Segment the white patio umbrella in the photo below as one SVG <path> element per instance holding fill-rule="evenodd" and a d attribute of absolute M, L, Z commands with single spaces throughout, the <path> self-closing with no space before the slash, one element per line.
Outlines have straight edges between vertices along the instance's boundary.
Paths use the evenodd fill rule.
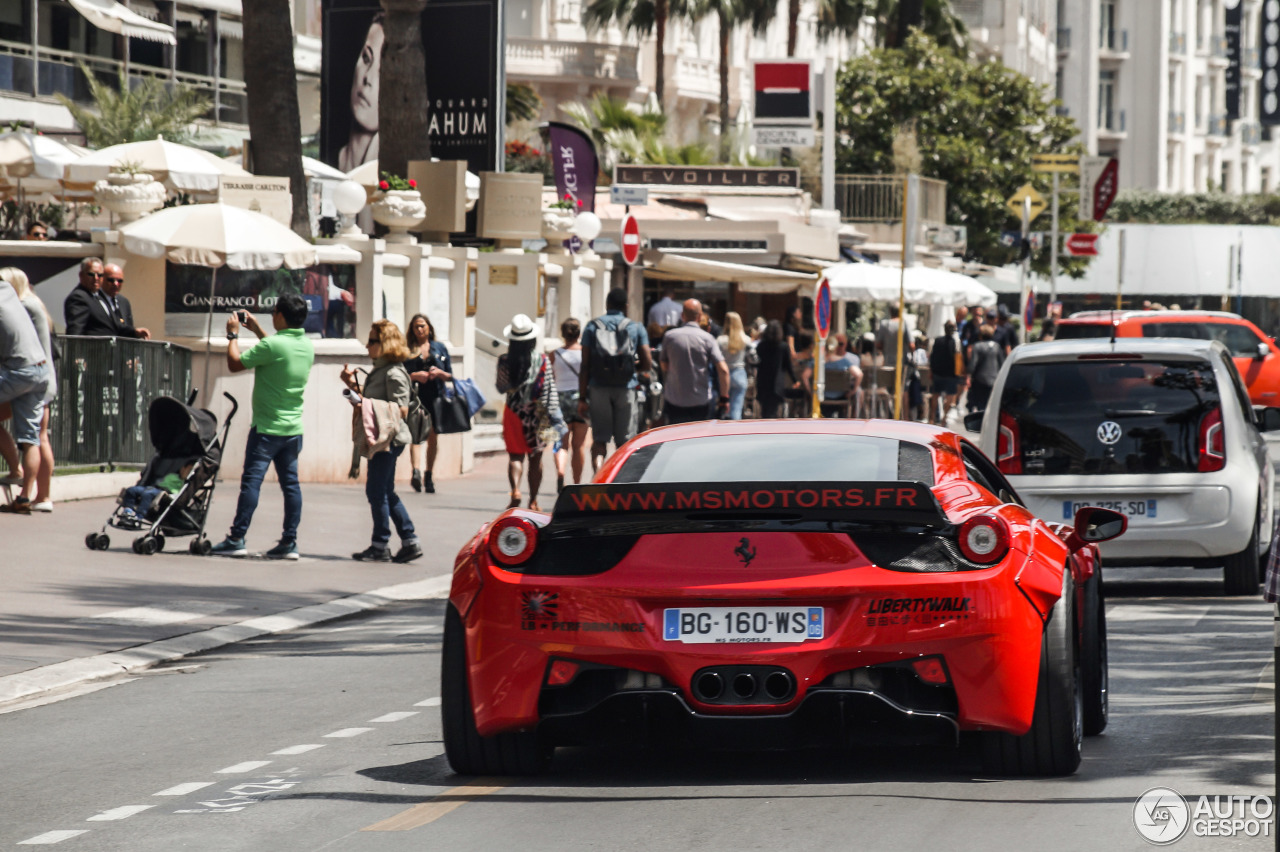
<path fill-rule="evenodd" d="M 991 289 L 969 277 L 944 270 L 916 265 L 906 269 L 863 263 L 847 263 L 827 268 L 823 273 L 831 285 L 832 298 L 836 300 L 897 302 L 901 275 L 904 299 L 909 303 L 951 306 L 980 304 L 988 308 L 996 303 L 996 294 Z"/>
<path fill-rule="evenodd" d="M 236 164 L 225 161 L 201 149 L 168 141 L 159 136 L 157 139 L 111 146 L 91 153 L 66 167 L 63 176 L 64 184 L 71 188 L 91 187 L 99 180 L 105 179 L 113 168 L 124 163 L 134 163 L 173 191 L 191 193 L 216 193 L 221 175 L 248 177 L 248 172 Z"/>
<path fill-rule="evenodd" d="M 0 195 L 22 198 L 26 195 L 44 193 L 57 194 L 62 188 L 60 182 L 64 167 L 87 154 L 87 150 L 45 136 L 24 131 L 13 131 L 0 134 Z"/>
<path fill-rule="evenodd" d="M 272 270 L 284 266 L 293 270 L 317 263 L 315 246 L 266 215 L 220 203 L 179 206 L 162 210 L 120 228 L 120 236 L 126 250 L 145 257 L 166 259 L 179 264 L 204 266 L 212 268 L 208 317 L 204 385 L 207 401 L 209 364 L 217 269 L 223 265 L 236 270 Z"/>

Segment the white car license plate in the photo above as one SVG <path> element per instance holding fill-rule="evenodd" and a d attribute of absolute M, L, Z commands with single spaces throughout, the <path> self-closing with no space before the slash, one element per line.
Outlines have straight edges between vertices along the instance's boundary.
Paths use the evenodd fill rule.
<path fill-rule="evenodd" d="M 1063 501 L 1063 518 L 1067 521 L 1073 520 L 1076 512 L 1081 508 L 1088 507 L 1097 507 L 1109 509 L 1122 513 L 1132 519 L 1156 519 L 1158 515 L 1158 501 L 1154 499 L 1123 499 L 1121 500 L 1095 500 Z"/>
<path fill-rule="evenodd" d="M 824 635 L 824 611 L 822 607 L 765 607 L 740 608 L 728 607 L 672 608 L 664 610 L 663 640 L 699 644 L 793 642 L 822 639 Z"/>

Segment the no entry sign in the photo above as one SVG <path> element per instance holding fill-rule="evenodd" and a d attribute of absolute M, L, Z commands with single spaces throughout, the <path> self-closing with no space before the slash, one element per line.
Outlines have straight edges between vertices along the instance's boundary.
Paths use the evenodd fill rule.
<path fill-rule="evenodd" d="M 641 243 L 639 227 L 635 215 L 627 214 L 623 220 L 621 236 L 621 251 L 624 262 L 629 266 L 634 266 L 639 259 Z"/>

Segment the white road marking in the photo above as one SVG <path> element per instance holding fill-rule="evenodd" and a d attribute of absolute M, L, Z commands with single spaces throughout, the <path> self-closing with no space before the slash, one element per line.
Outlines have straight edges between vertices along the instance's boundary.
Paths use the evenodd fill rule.
<path fill-rule="evenodd" d="M 395 634 L 396 636 L 400 636 L 416 634 L 440 632 L 443 628 L 439 625 L 425 625 L 423 626 L 415 627 L 405 631 Z"/>
<path fill-rule="evenodd" d="M 217 771 L 217 774 L 231 774 L 247 772 L 258 769 L 271 763 L 271 761 L 247 761 L 227 767 Z"/>
<path fill-rule="evenodd" d="M 92 682 L 73 687 L 64 692 L 59 691 L 48 694 L 39 695 L 27 701 L 21 701 L 6 705 L 0 709 L 0 715 L 50 704 L 131 682 L 138 678 L 130 677 L 108 682 Z"/>
<path fill-rule="evenodd" d="M 223 603 L 203 601 L 178 601 L 165 606 L 146 606 L 112 611 L 88 618 L 76 619 L 75 623 L 103 624 L 108 623 L 126 626 L 158 626 L 185 622 L 232 609 L 232 605 Z"/>
<path fill-rule="evenodd" d="M 386 723 L 399 721 L 413 716 L 418 715 L 418 711 L 400 711 L 389 713 L 371 720 L 370 723 Z"/>
<path fill-rule="evenodd" d="M 152 805 L 135 805 L 118 807 L 98 814 L 87 819 L 87 821 L 111 821 L 124 819 L 153 807 Z"/>
<path fill-rule="evenodd" d="M 206 787 L 211 786 L 216 782 L 186 782 L 153 794 L 155 796 L 183 796 Z"/>
<path fill-rule="evenodd" d="M 88 832 L 88 830 L 54 830 L 19 842 L 17 845 L 46 845 L 58 843 L 62 841 Z"/>
<path fill-rule="evenodd" d="M 333 732 L 324 736 L 328 738 L 344 738 L 357 736 L 366 732 L 373 730 L 372 728 L 359 727 L 361 728 L 348 728 Z"/>
<path fill-rule="evenodd" d="M 442 699 L 439 697 L 432 697 L 417 703 L 413 706 L 428 707 L 440 706 Z"/>
<path fill-rule="evenodd" d="M 303 744 L 284 748 L 271 753 L 273 755 L 295 755 L 300 754 L 324 747 L 323 744 Z"/>
<path fill-rule="evenodd" d="M 1197 622 L 1209 612 L 1209 606 L 1151 605 L 1142 605 L 1124 604 L 1106 607 L 1106 619 L 1128 622 L 1163 620 L 1191 620 Z"/>

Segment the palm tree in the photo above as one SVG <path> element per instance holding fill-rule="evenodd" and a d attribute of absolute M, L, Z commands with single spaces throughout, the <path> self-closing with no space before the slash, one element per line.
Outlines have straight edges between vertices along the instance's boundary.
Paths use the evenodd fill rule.
<path fill-rule="evenodd" d="M 660 111 L 665 109 L 665 37 L 668 20 L 673 13 L 679 14 L 685 0 L 675 0 L 676 9 L 672 9 L 672 0 L 589 0 L 583 11 L 583 23 L 589 27 L 605 27 L 616 21 L 627 33 L 636 33 L 645 37 L 656 31 L 655 50 L 655 81 L 654 90 Z"/>
<path fill-rule="evenodd" d="M 293 29 L 289 5 L 271 0 L 242 0 L 243 11 L 246 90 L 254 169 L 256 174 L 289 177 L 292 199 L 292 229 L 301 236 L 310 239 L 309 197 L 302 165 L 301 130 L 293 49 Z"/>
<path fill-rule="evenodd" d="M 740 24 L 750 24 L 755 32 L 762 33 L 777 13 L 776 0 L 689 0 L 685 9 L 685 15 L 692 23 L 714 14 L 718 22 L 719 50 L 719 81 L 720 157 L 722 162 L 728 162 L 730 157 L 729 72 L 731 60 L 731 40 L 733 32 Z"/>
<path fill-rule="evenodd" d="M 96 148 L 131 142 L 152 140 L 162 135 L 172 141 L 186 141 L 191 136 L 190 127 L 194 121 L 209 112 L 212 102 L 193 88 L 179 84 L 170 89 L 159 79 L 144 76 L 131 88 L 124 73 L 120 70 L 116 88 L 103 83 L 82 63 L 80 69 L 88 84 L 93 103 L 92 109 L 73 101 L 58 92 L 57 97 L 70 112 L 84 133 L 88 146 Z"/>
<path fill-rule="evenodd" d="M 506 108 L 505 123 L 509 125 L 516 121 L 533 121 L 539 117 L 543 104 L 543 100 L 534 88 L 528 84 L 507 82 L 506 87 Z"/>
<path fill-rule="evenodd" d="M 666 129 L 667 117 L 660 112 L 648 110 L 638 112 L 632 109 L 626 101 L 612 96 L 605 92 L 600 92 L 588 103 L 575 102 L 560 107 L 567 115 L 591 136 L 601 159 L 601 166 L 607 170 L 620 161 L 642 161 L 641 153 L 647 144 L 661 139 Z"/>
<path fill-rule="evenodd" d="M 430 160 L 430 143 L 428 134 L 429 100 L 426 86 L 425 60 L 421 37 L 421 16 L 427 0 L 380 0 L 385 14 L 384 25 L 385 40 L 382 51 L 379 85 L 379 170 L 400 176 L 406 176 L 409 160 Z"/>

